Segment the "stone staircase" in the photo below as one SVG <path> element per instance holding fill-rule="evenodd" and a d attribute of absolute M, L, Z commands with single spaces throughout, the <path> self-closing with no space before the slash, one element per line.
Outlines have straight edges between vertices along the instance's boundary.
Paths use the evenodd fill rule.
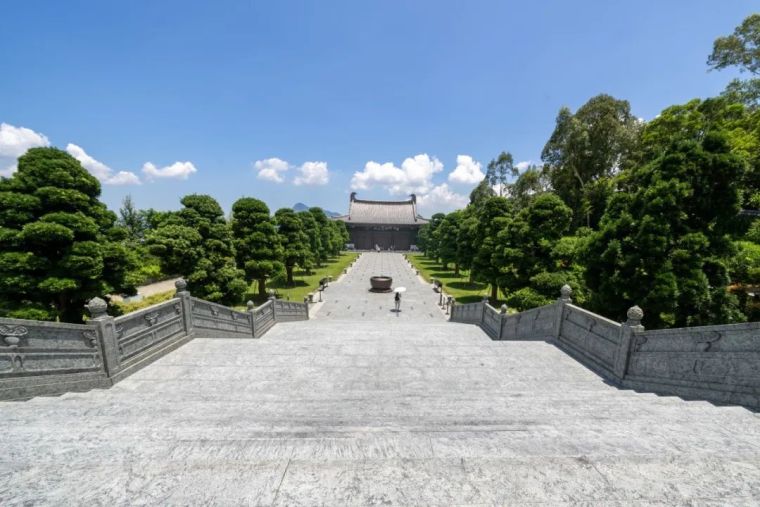
<path fill-rule="evenodd" d="M 544 342 L 492 341 L 477 327 L 430 318 L 422 322 L 389 318 L 379 309 L 374 318 L 322 318 L 278 325 L 261 339 L 196 339 L 108 389 L 0 404 L 4 452 L 0 454 L 0 505 L 43 504 L 100 504 L 347 505 L 574 504 L 760 504 L 760 416 L 745 409 L 616 389 L 552 345 Z"/>

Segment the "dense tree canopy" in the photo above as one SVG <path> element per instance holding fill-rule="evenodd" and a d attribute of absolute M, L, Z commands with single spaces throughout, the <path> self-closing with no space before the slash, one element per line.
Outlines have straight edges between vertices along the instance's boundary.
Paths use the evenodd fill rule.
<path fill-rule="evenodd" d="M 454 264 L 455 273 L 459 275 L 459 258 L 457 254 L 457 240 L 462 219 L 462 211 L 455 211 L 448 214 L 441 222 L 436 232 L 437 238 L 439 256 L 444 267 L 450 263 Z"/>
<path fill-rule="evenodd" d="M 552 253 L 557 243 L 568 230 L 572 219 L 572 211 L 556 194 L 544 194 L 534 198 L 528 205 L 520 210 L 497 234 L 494 259 L 499 266 L 498 285 L 507 294 L 521 290 L 530 292 L 531 305 L 517 304 L 514 300 L 511 306 L 530 307 L 551 302 L 559 292 L 559 288 L 568 281 L 564 273 L 559 270 Z M 541 287 L 545 291 L 539 291 L 533 282 L 537 275 L 542 282 Z M 521 296 L 527 297 L 528 293 Z"/>
<path fill-rule="evenodd" d="M 749 16 L 735 29 L 734 33 L 728 36 L 720 37 L 714 41 L 713 51 L 708 58 L 708 64 L 711 68 L 718 69 L 735 66 L 741 71 L 748 71 L 753 74 L 760 75 L 760 12 Z"/>
<path fill-rule="evenodd" d="M 513 156 L 508 152 L 501 152 L 497 157 L 489 162 L 487 166 L 487 170 L 485 180 L 488 184 L 498 196 L 507 196 L 509 189 L 509 179 L 518 176 L 518 170 L 515 166 Z"/>
<path fill-rule="evenodd" d="M 164 272 L 182 274 L 188 282 L 188 288 L 196 297 L 225 304 L 234 304 L 240 301 L 247 287 L 243 270 L 237 268 L 231 228 L 226 221 L 222 210 L 218 203 L 210 196 L 193 194 L 184 197 L 181 201 L 184 207 L 164 221 L 160 227 L 149 233 L 147 239 L 151 252 L 160 258 Z"/>
<path fill-rule="evenodd" d="M 266 296 L 266 283 L 268 279 L 274 276 L 284 268 L 283 264 L 280 260 L 283 253 L 276 227 L 266 204 L 262 201 L 252 198 L 242 198 L 233 203 L 231 224 L 238 267 L 244 270 L 247 280 L 257 280 L 259 296 Z"/>
<path fill-rule="evenodd" d="M 64 151 L 53 148 L 33 148 L 19 159 L 17 172 L 10 178 L 0 180 L 0 308 L 3 315 L 12 317 L 81 322 L 84 312 L 84 305 L 89 299 L 116 291 L 131 291 L 134 287 L 128 276 L 136 260 L 121 241 L 128 235 L 123 228 L 115 227 L 116 216 L 99 201 L 100 183 L 82 167 L 78 161 Z"/>
<path fill-rule="evenodd" d="M 567 108 L 562 108 L 557 116 L 555 129 L 542 151 L 542 160 L 553 189 L 572 209 L 577 210 L 574 220 L 575 225 L 595 226 L 602 214 L 611 189 L 606 181 L 628 165 L 628 160 L 636 145 L 641 124 L 630 110 L 630 103 L 603 94 L 592 98 L 574 113 Z"/>
<path fill-rule="evenodd" d="M 275 214 L 275 220 L 278 227 L 278 232 L 283 248 L 283 263 L 285 267 L 287 276 L 287 283 L 290 285 L 294 284 L 294 280 L 293 275 L 295 267 L 299 265 L 303 267 L 304 263 L 308 261 L 310 255 L 309 246 L 309 239 L 304 229 L 303 223 L 292 209 L 288 208 L 280 208 Z"/>
<path fill-rule="evenodd" d="M 512 211 L 512 203 L 505 197 L 493 197 L 483 202 L 481 208 L 477 210 L 477 217 L 478 223 L 475 231 L 474 256 L 472 264 L 475 279 L 491 285 L 491 299 L 495 301 L 498 297 L 498 283 L 501 272 L 501 266 L 498 258 L 494 255 L 497 250 L 497 239 L 499 232 L 508 224 Z"/>
<path fill-rule="evenodd" d="M 741 157 L 730 152 L 726 137 L 721 131 L 710 131 L 699 141 L 674 138 L 665 152 L 652 162 L 628 173 L 621 185 L 622 191 L 613 196 L 602 219 L 600 230 L 592 235 L 586 255 L 586 278 L 592 294 L 592 306 L 599 311 L 622 319 L 629 305 L 637 304 L 646 309 L 645 322 L 650 326 L 674 325 L 679 326 L 718 322 L 729 322 L 740 318 L 733 302 L 727 291 L 728 275 L 724 259 L 732 252 L 727 233 L 739 210 L 739 186 L 745 165 Z"/>

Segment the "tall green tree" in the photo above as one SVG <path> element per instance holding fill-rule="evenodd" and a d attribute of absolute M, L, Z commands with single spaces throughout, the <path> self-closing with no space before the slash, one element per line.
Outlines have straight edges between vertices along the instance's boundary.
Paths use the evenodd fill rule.
<path fill-rule="evenodd" d="M 91 298 L 121 291 L 134 291 L 134 286 L 127 277 L 135 262 L 124 243 L 127 235 L 125 230 L 116 226 L 116 216 L 99 200 L 101 184 L 69 154 L 56 148 L 33 148 L 18 159 L 18 171 L 9 178 L 0 181 L 0 313 L 9 317 L 76 322 L 82 322 L 85 303 Z"/>
<path fill-rule="evenodd" d="M 559 112 L 554 130 L 542 153 L 544 168 L 554 190 L 574 212 L 574 227 L 583 225 L 595 227 L 604 210 L 605 204 L 612 190 L 611 186 L 604 181 L 628 166 L 631 155 L 637 146 L 641 124 L 630 110 L 630 104 L 626 101 L 603 94 L 592 98 L 574 113 L 564 106 Z"/>
<path fill-rule="evenodd" d="M 518 177 L 511 188 L 511 198 L 514 199 L 515 205 L 518 209 L 525 207 L 532 198 L 550 191 L 551 184 L 545 172 L 539 166 L 531 165 L 522 173 Z"/>
<path fill-rule="evenodd" d="M 497 157 L 489 162 L 487 166 L 487 170 L 485 179 L 491 188 L 499 190 L 493 190 L 500 196 L 508 196 L 509 178 L 513 178 L 517 176 L 519 172 L 514 163 L 513 156 L 508 152 L 501 152 Z"/>
<path fill-rule="evenodd" d="M 319 252 L 323 250 L 322 241 L 322 237 L 319 226 L 313 214 L 307 210 L 297 212 L 298 219 L 300 219 L 304 230 L 308 238 L 308 255 L 305 256 L 302 266 L 307 273 L 311 273 L 312 266 L 317 264 L 319 260 Z"/>
<path fill-rule="evenodd" d="M 760 209 L 760 111 L 750 111 L 739 103 L 733 103 L 724 97 L 703 100 L 695 99 L 684 104 L 671 106 L 664 110 L 643 129 L 641 146 L 637 153 L 637 163 L 646 164 L 655 159 L 677 139 L 701 142 L 709 131 L 718 129 L 723 132 L 731 152 L 745 159 L 748 163 L 748 169 L 743 173 L 740 189 L 743 206 L 747 208 Z"/>
<path fill-rule="evenodd" d="M 738 67 L 741 72 L 747 71 L 756 75 L 760 75 L 760 13 L 754 13 L 746 18 L 735 30 L 731 35 L 720 37 L 714 41 L 713 50 L 706 63 L 713 69 L 723 69 L 729 67 Z"/>
<path fill-rule="evenodd" d="M 494 259 L 500 267 L 498 283 L 504 292 L 509 294 L 521 291 L 519 300 L 523 301 L 528 300 L 529 304 L 512 304 L 521 310 L 551 302 L 565 282 L 553 255 L 553 249 L 569 228 L 572 220 L 572 210 L 554 193 L 545 193 L 535 197 L 510 220 L 503 229 L 498 231 Z M 542 285 L 538 288 L 534 283 L 534 277 L 538 277 Z M 545 294 L 540 290 L 548 285 L 551 293 Z"/>
<path fill-rule="evenodd" d="M 237 266 L 244 270 L 247 280 L 257 280 L 258 292 L 261 297 L 266 296 L 266 281 L 283 270 L 284 266 L 281 261 L 283 251 L 274 221 L 270 215 L 269 209 L 264 202 L 253 198 L 241 198 L 234 203 L 232 209 L 232 220 L 231 224 L 236 254 Z"/>
<path fill-rule="evenodd" d="M 485 201 L 490 198 L 495 196 L 496 194 L 492 187 L 490 186 L 488 178 L 484 178 L 471 192 L 469 198 L 470 204 L 476 207 L 478 207 Z"/>
<path fill-rule="evenodd" d="M 447 214 L 441 223 L 437 231 L 439 248 L 438 249 L 442 264 L 446 269 L 449 263 L 454 263 L 455 275 L 459 275 L 460 268 L 457 253 L 457 241 L 462 220 L 462 212 L 459 210 Z"/>
<path fill-rule="evenodd" d="M 462 212 L 462 218 L 456 240 L 456 245 L 457 265 L 462 269 L 469 270 L 469 277 L 471 283 L 473 280 L 473 262 L 476 252 L 476 245 L 478 226 L 478 219 L 474 205 L 468 205 Z"/>
<path fill-rule="evenodd" d="M 155 230 L 148 233 L 146 241 L 152 254 L 159 257 L 163 272 L 183 275 L 187 281 L 189 290 L 197 297 L 211 301 L 229 305 L 240 303 L 247 288 L 244 271 L 237 268 L 231 228 L 225 219 L 223 212 L 217 201 L 207 195 L 192 194 L 181 198 L 182 209 L 167 219 Z"/>
<path fill-rule="evenodd" d="M 501 266 L 498 259 L 494 255 L 497 250 L 497 237 L 499 232 L 506 227 L 509 222 L 512 211 L 512 203 L 503 197 L 493 197 L 483 202 L 477 213 L 477 225 L 475 245 L 475 254 L 472 264 L 473 277 L 476 280 L 490 284 L 491 288 L 491 300 L 495 302 L 498 298 L 498 283 L 501 272 Z"/>
<path fill-rule="evenodd" d="M 437 231 L 446 214 L 440 213 L 436 213 L 430 218 L 429 222 L 421 227 L 418 236 L 418 245 L 428 258 L 439 260 L 439 245 Z"/>
<path fill-rule="evenodd" d="M 599 231 L 592 234 L 585 252 L 586 280 L 591 291 L 591 307 L 615 320 L 623 318 L 628 307 L 638 303 L 645 311 L 645 325 L 652 328 L 731 322 L 743 319 L 734 299 L 726 290 L 729 279 L 725 260 L 733 253 L 728 234 L 739 208 L 739 187 L 745 163 L 741 157 L 732 153 L 725 134 L 717 129 L 706 133 L 701 140 L 674 136 L 669 147 L 654 160 L 625 174 L 602 219 Z"/>
<path fill-rule="evenodd" d="M 118 224 L 127 230 L 131 239 L 137 241 L 141 240 L 144 236 L 147 226 L 144 215 L 137 209 L 133 202 L 132 196 L 128 194 L 123 198 L 121 207 L 119 210 Z"/>
<path fill-rule="evenodd" d="M 292 209 L 288 208 L 280 208 L 275 214 L 275 220 L 278 227 L 278 234 L 283 247 L 283 261 L 286 272 L 288 285 L 294 285 L 294 270 L 296 266 L 302 266 L 308 259 L 310 254 L 308 244 L 309 239 L 303 227 L 303 223 Z"/>
<path fill-rule="evenodd" d="M 331 255 L 339 255 L 350 238 L 344 222 L 334 220 L 330 220 L 329 223 L 332 237 L 331 244 Z"/>
<path fill-rule="evenodd" d="M 329 222 L 330 222 L 323 210 L 318 207 L 312 207 L 308 209 L 314 218 L 317 225 L 320 239 L 320 248 L 316 253 L 317 266 L 321 266 L 328 259 L 330 254 L 333 249 L 333 238 Z"/>

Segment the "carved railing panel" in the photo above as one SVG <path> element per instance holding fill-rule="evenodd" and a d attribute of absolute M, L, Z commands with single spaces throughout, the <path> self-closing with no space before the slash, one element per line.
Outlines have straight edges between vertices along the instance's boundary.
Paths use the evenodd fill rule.
<path fill-rule="evenodd" d="M 488 304 L 485 304 L 483 312 L 483 320 L 481 324 L 484 331 L 493 339 L 498 339 L 500 331 L 502 316 L 500 312 Z"/>
<path fill-rule="evenodd" d="M 553 304 L 535 308 L 517 314 L 514 326 L 515 338 L 525 340 L 537 339 L 544 340 L 548 338 L 552 335 L 556 318 L 556 308 Z"/>
<path fill-rule="evenodd" d="M 456 304 L 452 307 L 450 320 L 454 322 L 467 323 L 475 323 L 480 324 L 483 313 L 483 303 L 471 303 L 467 304 Z"/>
<path fill-rule="evenodd" d="M 655 379 L 672 379 L 684 381 L 703 382 L 760 387 L 760 323 L 747 323 L 730 325 L 654 330 L 636 334 L 628 372 L 631 376 Z"/>
<path fill-rule="evenodd" d="M 565 305 L 559 338 L 560 342 L 566 345 L 588 357 L 604 368 L 610 370 L 614 368 L 616 355 L 620 338 L 620 324 L 575 306 L 569 304 Z"/>
<path fill-rule="evenodd" d="M 256 338 L 263 336 L 275 323 L 274 316 L 274 306 L 273 301 L 267 301 L 266 303 L 256 308 L 253 312 L 255 335 Z"/>
<path fill-rule="evenodd" d="M 175 299 L 148 307 L 132 313 L 114 319 L 114 329 L 117 341 L 119 358 L 122 367 L 128 366 L 156 348 L 181 338 L 185 335 L 185 330 L 183 325 L 182 306 L 179 299 Z"/>
<path fill-rule="evenodd" d="M 308 306 L 304 303 L 279 300 L 274 300 L 276 317 L 277 322 L 295 321 L 308 320 Z"/>
<path fill-rule="evenodd" d="M 244 312 L 240 312 L 222 305 L 206 301 L 193 297 L 191 300 L 193 323 L 196 335 L 201 337 L 210 332 L 215 335 L 223 335 L 231 333 L 241 335 L 252 336 L 251 322 L 248 313 Z"/>
<path fill-rule="evenodd" d="M 33 321 L 18 319 L 4 319 L 0 320 L 0 379 L 28 376 L 53 375 L 76 373 L 104 373 L 100 347 L 95 330 L 89 326 L 83 325 Z"/>

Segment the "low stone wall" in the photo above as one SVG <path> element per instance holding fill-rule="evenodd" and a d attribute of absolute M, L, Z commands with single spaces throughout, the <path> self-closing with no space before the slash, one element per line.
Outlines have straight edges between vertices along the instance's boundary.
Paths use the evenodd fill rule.
<path fill-rule="evenodd" d="M 0 318 L 0 399 L 24 399 L 36 396 L 109 387 L 120 380 L 196 337 L 257 338 L 263 336 L 275 323 L 308 319 L 308 304 L 271 299 L 256 309 L 251 302 L 246 313 L 214 303 L 191 297 L 183 280 L 177 280 L 177 293 L 174 299 L 116 318 L 108 316 L 106 302 L 96 297 L 86 307 L 92 318 L 86 324 L 72 324 Z"/>
<path fill-rule="evenodd" d="M 643 391 L 720 403 L 739 404 L 756 410 L 760 410 L 760 322 L 739 324 L 646 331 L 641 324 L 643 313 L 639 307 L 631 307 L 626 323 L 617 323 L 572 304 L 570 287 L 564 286 L 561 299 L 555 303 L 515 314 L 508 314 L 505 306 L 498 311 L 486 302 L 452 306 L 450 321 L 477 324 L 494 340 L 544 340 L 553 343 L 583 364 L 616 385 Z"/>
<path fill-rule="evenodd" d="M 107 387 L 110 383 L 106 374 L 101 347 L 96 331 L 91 326 L 15 319 L 0 319 L 0 399 L 34 396 L 40 394 L 56 394 L 62 391 L 88 390 L 97 387 Z"/>
<path fill-rule="evenodd" d="M 237 311 L 222 305 L 206 301 L 193 297 L 190 304 L 195 335 L 199 337 L 253 337 L 253 333 L 250 314 Z"/>
<path fill-rule="evenodd" d="M 707 399 L 725 403 L 738 404 L 760 408 L 760 323 L 753 323 L 645 331 L 636 334 L 633 342 L 628 367 L 622 385 L 632 388 L 672 393 L 688 398 Z"/>
<path fill-rule="evenodd" d="M 451 314 L 450 318 L 451 322 L 469 323 L 480 325 L 482 322 L 485 303 L 481 303 L 455 304 L 451 309 Z"/>
<path fill-rule="evenodd" d="M 557 303 L 557 309 L 554 314 L 561 319 L 557 326 L 556 343 L 568 353 L 608 379 L 615 379 L 615 372 L 616 356 L 620 345 L 621 324 L 615 322 L 568 303 Z"/>

